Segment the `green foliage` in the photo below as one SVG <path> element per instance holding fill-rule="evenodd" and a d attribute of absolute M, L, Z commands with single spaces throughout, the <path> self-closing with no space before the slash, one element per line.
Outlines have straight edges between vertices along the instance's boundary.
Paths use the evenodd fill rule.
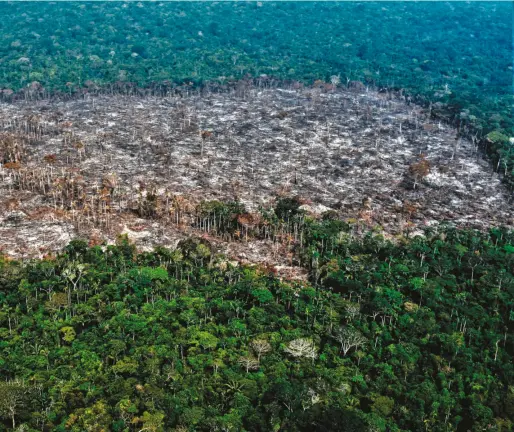
<path fill-rule="evenodd" d="M 373 400 L 372 411 L 375 412 L 384 417 L 388 417 L 393 411 L 394 405 L 394 400 L 386 396 L 378 396 Z"/>
<path fill-rule="evenodd" d="M 240 266 L 223 268 L 211 264 L 212 250 L 202 240 L 183 241 L 175 251 L 160 249 L 135 255 L 127 243 L 100 249 L 73 242 L 54 260 L 24 262 L 0 261 L 0 372 L 5 379 L 0 386 L 0 431 L 19 427 L 37 430 L 212 430 L 271 430 L 308 431 L 314 426 L 326 431 L 417 430 L 481 430 L 493 424 L 506 431 L 512 427 L 514 369 L 512 365 L 514 318 L 513 232 L 498 228 L 486 233 L 445 228 L 394 246 L 373 232 L 358 239 L 334 218 L 301 224 L 304 241 L 297 257 L 311 267 L 311 283 L 280 281 L 261 269 Z"/>
<path fill-rule="evenodd" d="M 498 144 L 507 144 L 508 142 L 508 137 L 500 132 L 498 131 L 492 131 L 486 135 L 486 139 L 493 143 Z"/>
<path fill-rule="evenodd" d="M 63 340 L 66 342 L 70 343 L 75 339 L 76 335 L 76 333 L 73 327 L 67 326 L 63 327 L 60 331 L 63 335 Z"/>
<path fill-rule="evenodd" d="M 280 220 L 287 221 L 291 220 L 301 212 L 298 208 L 302 205 L 297 197 L 286 197 L 278 200 L 278 201 L 274 209 L 274 213 Z"/>

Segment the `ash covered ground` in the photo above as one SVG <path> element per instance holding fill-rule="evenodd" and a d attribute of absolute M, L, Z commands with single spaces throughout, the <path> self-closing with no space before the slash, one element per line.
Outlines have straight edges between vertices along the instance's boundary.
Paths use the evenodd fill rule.
<path fill-rule="evenodd" d="M 222 93 L 200 91 L 174 97 L 91 96 L 64 102 L 19 102 L 0 105 L 0 138 L 3 142 L 3 165 L 0 169 L 0 245 L 2 252 L 12 256 L 36 256 L 59 249 L 74 237 L 113 241 L 119 233 L 126 233 L 143 249 L 157 245 L 172 246 L 180 239 L 196 232 L 186 220 L 175 216 L 155 217 L 136 211 L 148 193 L 158 196 L 161 206 L 179 200 L 184 215 L 202 200 L 241 201 L 249 211 L 271 204 L 277 196 L 298 196 L 304 200 L 306 210 L 314 215 L 333 209 L 342 220 L 354 219 L 370 227 L 379 225 L 391 236 L 408 231 L 417 233 L 425 226 L 448 221 L 460 227 L 485 228 L 492 225 L 513 226 L 512 195 L 502 186 L 500 176 L 481 156 L 474 141 L 457 137 L 457 131 L 448 125 L 431 119 L 428 111 L 395 95 L 365 89 L 273 88 L 241 87 Z M 242 261 L 275 263 L 287 268 L 290 263 L 276 247 L 267 241 L 229 242 L 212 239 L 219 249 Z"/>

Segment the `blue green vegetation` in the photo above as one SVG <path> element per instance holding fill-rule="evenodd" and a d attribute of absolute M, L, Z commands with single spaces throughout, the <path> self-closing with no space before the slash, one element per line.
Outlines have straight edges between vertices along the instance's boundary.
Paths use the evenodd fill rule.
<path fill-rule="evenodd" d="M 508 130 L 512 125 L 512 39 L 511 4 L 498 2 L 414 3 L 349 3 L 261 3 L 117 3 L 0 3 L 0 88 L 19 89 L 36 80 L 51 91 L 84 85 L 89 80 L 102 86 L 119 80 L 134 82 L 141 86 L 166 80 L 195 82 L 264 74 L 292 80 L 313 81 L 340 74 L 343 84 L 347 78 L 387 87 L 400 88 L 425 100 L 447 104 L 459 115 L 466 108 L 472 120 L 491 128 Z"/>
<path fill-rule="evenodd" d="M 5 97 L 13 91 L 32 91 L 44 87 L 43 94 L 63 92 L 70 95 L 82 88 L 109 87 L 116 83 L 150 87 L 162 84 L 201 84 L 207 81 L 222 83 L 250 76 L 266 75 L 286 80 L 310 83 L 319 79 L 328 81 L 332 75 L 339 75 L 343 85 L 349 80 L 359 80 L 367 84 L 400 90 L 418 103 L 432 104 L 434 114 L 476 131 L 483 137 L 490 132 L 496 132 L 485 144 L 494 166 L 502 169 L 507 183 L 514 188 L 514 156 L 508 138 L 514 135 L 512 114 L 513 92 L 511 3 L 505 2 L 390 2 L 365 3 L 349 2 L 301 2 L 139 3 L 12 2 L 0 4 L 0 89 Z"/>

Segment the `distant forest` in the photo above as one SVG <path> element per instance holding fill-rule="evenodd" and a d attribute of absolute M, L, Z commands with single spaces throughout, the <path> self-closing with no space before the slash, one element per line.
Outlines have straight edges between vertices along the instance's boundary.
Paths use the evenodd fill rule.
<path fill-rule="evenodd" d="M 213 2 L 105 2 L 4 2 L 0 7 L 0 100 L 51 94 L 74 95 L 119 84 L 143 87 L 162 85 L 202 85 L 207 82 L 222 84 L 239 79 L 264 75 L 282 80 L 311 84 L 317 80 L 330 81 L 330 76 L 339 76 L 341 86 L 355 79 L 372 86 L 399 90 L 409 99 L 431 107 L 434 114 L 487 138 L 483 144 L 495 167 L 505 173 L 507 183 L 514 186 L 514 156 L 509 138 L 514 135 L 512 114 L 513 92 L 511 3 L 505 2 L 376 2 Z"/>
<path fill-rule="evenodd" d="M 512 37 L 511 4 L 504 2 L 439 2 L 435 3 L 389 2 L 385 3 L 325 2 L 228 2 L 128 3 L 30 2 L 2 2 L 0 7 L 0 89 L 19 90 L 36 81 L 49 90 L 72 91 L 79 87 L 125 81 L 144 86 L 168 80 L 178 83 L 189 82 L 220 81 L 264 74 L 290 80 L 312 81 L 340 74 L 343 85 L 349 79 L 376 85 L 403 89 L 408 93 L 436 103 L 448 104 L 461 116 L 490 128 L 507 130 L 512 127 Z"/>

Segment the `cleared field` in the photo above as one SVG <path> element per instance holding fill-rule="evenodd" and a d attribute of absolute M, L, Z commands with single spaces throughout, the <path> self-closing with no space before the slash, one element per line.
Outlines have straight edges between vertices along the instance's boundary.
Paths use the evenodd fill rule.
<path fill-rule="evenodd" d="M 60 248 L 75 236 L 112 242 L 119 233 L 127 233 L 142 249 L 160 245 L 172 246 L 180 239 L 194 231 L 195 205 L 204 200 L 241 201 L 249 212 L 271 205 L 277 196 L 299 196 L 305 203 L 304 208 L 314 216 L 333 209 L 340 218 L 357 220 L 367 227 L 381 226 L 386 234 L 417 233 L 422 227 L 445 221 L 461 226 L 482 228 L 493 225 L 513 226 L 512 196 L 502 187 L 500 177 L 480 155 L 474 141 L 463 138 L 449 125 L 432 120 L 428 111 L 413 104 L 400 95 L 369 90 L 357 82 L 344 90 L 328 85 L 312 88 L 294 87 L 272 88 L 242 82 L 229 92 L 198 91 L 166 98 L 102 96 L 66 101 L 43 101 L 0 105 L 0 157 L 4 165 L 0 169 L 0 245 L 4 253 L 15 256 L 37 256 Z M 218 241 L 219 246 L 233 256 L 254 262 L 267 261 L 277 263 L 277 252 L 264 240 L 251 240 L 245 245 Z"/>

